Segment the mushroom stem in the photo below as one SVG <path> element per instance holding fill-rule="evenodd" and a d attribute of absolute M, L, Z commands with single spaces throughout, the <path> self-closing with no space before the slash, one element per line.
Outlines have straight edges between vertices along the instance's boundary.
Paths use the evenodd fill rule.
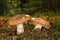
<path fill-rule="evenodd" d="M 20 34 L 24 32 L 24 30 L 23 23 L 22 23 L 18 25 L 17 26 L 17 34 Z"/>
<path fill-rule="evenodd" d="M 37 28 L 41 29 L 42 27 L 42 25 L 41 24 L 37 24 L 37 26 L 36 24 L 34 29 L 38 29 Z"/>

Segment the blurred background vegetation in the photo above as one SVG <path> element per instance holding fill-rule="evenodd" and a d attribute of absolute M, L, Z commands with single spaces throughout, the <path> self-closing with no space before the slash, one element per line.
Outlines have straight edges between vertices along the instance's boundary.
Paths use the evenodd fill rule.
<path fill-rule="evenodd" d="M 44 12 L 45 15 L 45 12 L 49 12 L 50 15 L 50 12 L 54 12 L 53 14 L 57 14 L 58 13 L 59 14 L 59 11 L 60 11 L 60 1 L 59 0 L 0 0 L 0 15 L 30 14 L 29 15 L 33 15 L 36 14 L 39 12 L 41 14 L 40 12 Z M 52 14 L 52 13 L 51 13 Z"/>
<path fill-rule="evenodd" d="M 41 17 L 51 22 L 50 22 L 52 26 L 51 26 L 51 29 L 49 29 L 50 31 L 48 33 L 49 36 L 54 38 L 54 40 L 57 40 L 60 39 L 60 0 L 0 0 L 0 19 L 1 19 L 1 17 L 4 17 L 6 18 L 10 16 L 13 16 L 17 14 L 28 14 L 31 15 L 32 17 Z M 28 34 L 25 36 L 31 39 L 33 37 L 34 37 L 32 34 L 29 34 L 29 35 Z M 7 30 L 3 28 L 0 29 L 0 31 L 2 31 L 1 33 L 3 32 L 4 33 L 4 31 L 9 32 L 7 31 L 8 29 Z M 26 39 L 26 40 L 29 40 L 29 39 Z M 32 35 L 31 37 L 30 35 Z M 52 38 L 51 40 L 53 40 Z M 22 37 L 23 35 L 21 36 Z M 30 37 L 27 36 L 30 36 Z M 29 25 L 30 26 L 30 25 Z M 31 28 L 30 29 L 31 29 Z M 34 33 L 33 34 L 34 34 Z M 38 34 L 38 33 L 37 33 Z M 42 33 L 41 33 L 42 34 Z M 42 35 L 41 35 L 42 36 Z M 35 40 L 35 39 L 34 40 Z"/>

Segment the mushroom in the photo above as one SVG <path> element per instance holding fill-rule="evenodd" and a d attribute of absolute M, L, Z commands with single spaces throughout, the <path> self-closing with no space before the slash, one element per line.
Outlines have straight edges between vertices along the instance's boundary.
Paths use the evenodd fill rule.
<path fill-rule="evenodd" d="M 43 27 L 47 29 L 49 29 L 51 26 L 49 22 L 50 21 L 45 20 L 41 18 L 31 18 L 30 22 L 28 23 L 35 25 L 35 28 L 33 29 L 37 29 L 37 28 L 41 29 Z"/>
<path fill-rule="evenodd" d="M 24 32 L 24 30 L 23 23 L 24 23 L 29 20 L 30 20 L 30 16 L 28 15 L 16 15 L 16 16 L 9 18 L 6 24 L 9 26 L 7 27 L 16 25 L 17 27 L 17 34 L 20 34 Z"/>

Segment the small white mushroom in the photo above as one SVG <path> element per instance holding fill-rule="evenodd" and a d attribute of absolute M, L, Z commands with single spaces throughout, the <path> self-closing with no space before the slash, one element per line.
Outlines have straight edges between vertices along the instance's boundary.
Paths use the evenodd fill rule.
<path fill-rule="evenodd" d="M 41 18 L 31 18 L 30 23 L 31 24 L 35 25 L 35 28 L 34 29 L 38 28 L 41 29 L 42 27 L 46 27 L 44 28 L 49 29 L 51 26 L 49 22 L 50 21 L 47 21 Z"/>

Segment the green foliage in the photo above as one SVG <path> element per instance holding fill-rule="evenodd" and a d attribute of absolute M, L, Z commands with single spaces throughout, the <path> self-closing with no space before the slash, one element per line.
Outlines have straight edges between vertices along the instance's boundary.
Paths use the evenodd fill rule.
<path fill-rule="evenodd" d="M 0 13 L 2 15 L 10 15 L 23 14 L 21 13 L 32 15 L 32 16 L 36 13 L 40 11 L 44 12 L 45 11 L 50 11 L 48 10 L 52 11 L 51 10 L 55 12 L 59 9 L 57 7 L 59 6 L 57 4 L 58 0 L 27 0 L 29 1 L 25 0 L 20 1 L 22 0 L 3 0 L 5 1 L 1 0 L 0 1 L 0 10 L 1 8 Z M 9 13 L 6 13 L 7 12 Z"/>
<path fill-rule="evenodd" d="M 0 0 L 0 15 L 5 15 L 3 14 L 8 12 L 7 0 Z"/>
<path fill-rule="evenodd" d="M 8 32 L 8 29 L 4 28 L 0 28 L 0 33 L 3 33 Z"/>

